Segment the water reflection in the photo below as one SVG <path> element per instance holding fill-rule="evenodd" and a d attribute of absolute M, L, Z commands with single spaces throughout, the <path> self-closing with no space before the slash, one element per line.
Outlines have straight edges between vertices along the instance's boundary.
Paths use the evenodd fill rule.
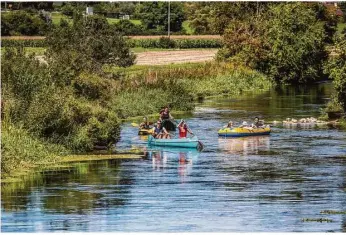
<path fill-rule="evenodd" d="M 148 159 L 152 161 L 153 170 L 158 171 L 163 171 L 167 168 L 173 165 L 177 168 L 177 172 L 181 179 L 183 183 L 186 178 L 192 171 L 192 166 L 197 163 L 198 157 L 200 153 L 197 149 L 175 148 L 164 148 L 157 147 L 153 148 L 149 148 L 146 154 Z"/>
<path fill-rule="evenodd" d="M 17 184 L 6 184 L 2 185 L 2 208 L 6 211 L 11 211 L 28 210 L 33 204 L 37 204 L 48 213 L 79 214 L 91 213 L 95 208 L 105 208 L 111 206 L 117 206 L 126 204 L 126 198 L 122 195 L 129 192 L 126 187 L 117 188 L 117 185 L 128 185 L 129 188 L 132 183 L 131 175 L 122 176 L 121 174 L 119 162 L 114 160 L 106 161 L 82 163 L 78 163 L 62 168 L 55 170 L 48 170 L 36 173 L 28 179 Z M 36 191 L 37 201 L 30 200 L 30 195 Z M 99 185 L 103 185 L 102 190 L 99 190 Z M 110 193 L 111 197 L 106 196 Z"/>
<path fill-rule="evenodd" d="M 220 150 L 221 149 L 228 153 L 233 154 L 244 154 L 242 155 L 257 154 L 259 150 L 260 151 L 269 151 L 270 149 L 270 136 L 249 136 L 251 137 L 231 138 L 219 138 L 218 141 Z"/>

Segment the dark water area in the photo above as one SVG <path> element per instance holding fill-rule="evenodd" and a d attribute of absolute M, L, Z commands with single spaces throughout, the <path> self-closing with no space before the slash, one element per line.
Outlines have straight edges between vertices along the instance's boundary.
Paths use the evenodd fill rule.
<path fill-rule="evenodd" d="M 31 176 L 25 183 L 2 186 L 1 228 L 2 232 L 48 232 L 52 231 L 125 232 L 346 232 L 346 131 L 329 126 L 286 128 L 280 125 L 272 127 L 272 135 L 241 138 L 219 138 L 216 131 L 230 120 L 238 124 L 244 120 L 250 122 L 257 116 L 267 121 L 282 120 L 286 118 L 317 117 L 333 92 L 331 84 L 325 83 L 307 87 L 287 87 L 258 94 L 252 94 L 240 97 L 223 97 L 208 99 L 198 105 L 192 115 L 178 117 L 186 119 L 190 127 L 203 143 L 205 147 L 202 152 L 191 149 L 169 148 L 148 148 L 145 137 L 139 137 L 136 129 L 129 123 L 124 123 L 118 149 L 142 149 L 146 151 L 146 156 L 139 160 L 113 160 L 77 163 L 65 168 L 41 172 Z M 326 210 L 339 213 L 326 214 Z M 323 222 L 305 221 L 309 219 Z"/>

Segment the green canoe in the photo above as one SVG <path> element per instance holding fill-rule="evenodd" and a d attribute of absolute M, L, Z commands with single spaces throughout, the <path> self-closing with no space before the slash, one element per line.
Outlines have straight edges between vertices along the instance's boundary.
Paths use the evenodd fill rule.
<path fill-rule="evenodd" d="M 200 143 L 197 137 L 195 136 L 191 138 L 172 139 L 156 139 L 151 136 L 149 136 L 148 140 L 148 144 L 150 145 L 168 147 L 172 147 L 191 148 L 196 148 L 200 146 Z"/>

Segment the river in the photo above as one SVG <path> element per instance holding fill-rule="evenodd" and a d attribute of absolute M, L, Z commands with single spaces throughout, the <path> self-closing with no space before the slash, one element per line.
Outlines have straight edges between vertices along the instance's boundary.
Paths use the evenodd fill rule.
<path fill-rule="evenodd" d="M 239 97 L 228 97 L 210 98 L 198 104 L 195 111 L 190 115 L 183 116 L 191 128 L 204 144 L 203 151 L 176 149 L 148 149 L 145 138 L 137 136 L 137 130 L 128 123 L 123 124 L 121 140 L 117 145 L 117 149 L 142 148 L 148 152 L 143 159 L 98 161 L 77 163 L 67 167 L 41 172 L 30 176 L 26 183 L 2 186 L 1 228 L 2 232 L 49 232 L 53 231 L 126 232 L 346 232 L 346 132 L 336 128 L 327 126 L 296 128 L 286 128 L 280 125 L 273 127 L 271 135 L 245 138 L 218 138 L 216 130 L 231 120 L 237 124 L 244 120 L 250 122 L 257 116 L 267 121 L 282 120 L 288 117 L 296 118 L 313 116 L 317 117 L 333 91 L 330 83 L 324 83 L 306 87 L 288 87 L 274 89 L 260 94 L 250 94 Z"/>

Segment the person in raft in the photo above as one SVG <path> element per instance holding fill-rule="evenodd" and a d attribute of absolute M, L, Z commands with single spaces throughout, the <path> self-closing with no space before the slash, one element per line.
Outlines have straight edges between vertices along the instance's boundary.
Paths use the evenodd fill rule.
<path fill-rule="evenodd" d="M 170 139 L 170 135 L 168 131 L 163 127 L 162 128 L 162 124 L 161 121 L 157 121 L 157 125 L 154 126 L 153 134 L 152 134 L 154 138 L 159 139 Z"/>
<path fill-rule="evenodd" d="M 187 136 L 187 132 L 191 134 L 192 136 L 193 134 L 193 133 L 188 127 L 185 121 L 182 119 L 180 123 L 178 125 L 179 134 L 179 138 L 186 138 Z"/>
<path fill-rule="evenodd" d="M 228 128 L 232 129 L 233 127 L 233 122 L 231 121 L 229 121 L 227 125 L 224 126 L 224 128 Z"/>
<path fill-rule="evenodd" d="M 160 120 L 174 119 L 173 118 L 173 117 L 170 113 L 168 106 L 164 107 L 160 112 Z"/>
<path fill-rule="evenodd" d="M 254 123 L 250 126 L 253 128 L 263 128 L 264 124 L 264 121 L 258 119 L 260 118 L 256 117 L 255 118 Z"/>
<path fill-rule="evenodd" d="M 154 123 L 149 122 L 146 116 L 145 118 L 144 116 L 143 121 L 144 122 L 140 123 L 140 128 L 143 129 L 150 129 L 151 128 L 150 125 Z"/>

